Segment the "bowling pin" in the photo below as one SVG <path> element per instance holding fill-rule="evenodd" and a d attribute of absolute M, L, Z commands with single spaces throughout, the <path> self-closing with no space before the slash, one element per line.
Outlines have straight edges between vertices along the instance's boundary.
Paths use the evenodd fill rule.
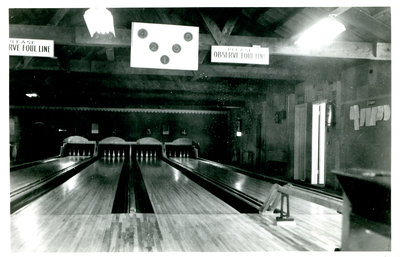
<path fill-rule="evenodd" d="M 83 149 L 83 154 L 81 155 L 86 156 L 85 149 Z"/>
<path fill-rule="evenodd" d="M 69 156 L 73 155 L 72 154 L 72 150 L 70 148 L 69 150 Z"/>

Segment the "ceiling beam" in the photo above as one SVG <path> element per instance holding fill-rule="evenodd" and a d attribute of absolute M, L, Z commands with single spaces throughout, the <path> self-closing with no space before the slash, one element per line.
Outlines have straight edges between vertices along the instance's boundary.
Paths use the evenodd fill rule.
<path fill-rule="evenodd" d="M 64 8 L 62 9 L 58 9 L 57 11 L 52 17 L 48 23 L 48 25 L 57 26 L 68 12 L 69 12 L 70 9 L 68 8 Z"/>
<path fill-rule="evenodd" d="M 218 26 L 208 15 L 201 11 L 199 11 L 200 14 L 208 30 L 209 30 L 217 45 L 220 45 L 224 37 Z"/>
<path fill-rule="evenodd" d="M 107 76 L 107 78 L 94 76 L 87 76 L 80 74 L 61 75 L 49 72 L 47 77 L 50 77 L 52 82 L 57 85 L 57 91 L 69 90 L 74 91 L 82 89 L 84 86 L 88 91 L 110 90 L 114 92 L 118 91 L 123 93 L 127 93 L 131 91 L 140 91 L 161 92 L 165 91 L 170 93 L 179 92 L 189 92 L 199 94 L 223 94 L 249 96 L 253 96 L 267 93 L 268 85 L 292 85 L 295 83 L 285 83 L 281 81 L 262 81 L 256 82 L 242 81 L 232 84 L 232 81 L 228 82 L 226 80 L 214 81 L 212 83 L 199 81 L 195 82 L 187 81 L 180 79 L 179 83 L 170 80 L 152 79 L 141 78 L 137 76 Z M 25 87 L 31 83 L 25 80 L 23 76 L 19 75 L 22 71 L 17 71 L 13 76 L 12 86 L 10 88 L 10 93 L 14 94 L 19 91 L 23 92 Z M 45 83 L 38 82 L 35 88 L 39 91 L 43 91 L 50 92 Z M 66 83 L 70 80 L 75 80 L 77 83 L 70 84 Z M 81 76 L 85 76 L 85 82 L 80 81 Z M 33 71 L 31 74 L 35 74 Z"/>
<path fill-rule="evenodd" d="M 334 74 L 339 74 L 340 66 L 315 67 L 315 65 L 300 66 L 294 67 L 280 67 L 258 66 L 228 65 L 199 65 L 198 71 L 175 70 L 159 69 L 131 68 L 129 62 L 119 61 L 112 62 L 106 61 L 97 61 L 71 60 L 68 64 L 68 71 L 73 72 L 83 72 L 103 74 L 126 75 L 145 75 L 168 76 L 172 76 L 193 77 L 193 75 L 203 79 L 214 78 L 237 78 L 248 79 L 271 80 L 279 80 L 302 81 L 308 78 L 316 78 L 322 76 L 337 76 Z M 25 70 L 63 70 L 56 60 L 48 59 L 44 59 L 39 62 L 35 62 L 27 66 Z"/>
<path fill-rule="evenodd" d="M 284 15 L 282 15 L 276 20 L 271 23 L 267 18 L 268 16 L 269 18 L 268 12 L 270 11 L 274 11 L 274 9 L 267 10 L 256 19 L 259 24 L 263 26 L 264 26 L 266 31 L 271 31 L 277 34 L 275 31 L 277 30 L 296 15 L 301 12 L 305 8 L 292 8 L 285 11 Z"/>
<path fill-rule="evenodd" d="M 229 36 L 226 45 L 243 46 L 259 45 L 262 47 L 269 47 L 271 55 L 309 56 L 316 57 L 326 57 L 352 59 L 390 60 L 391 60 L 391 43 L 379 44 L 378 47 L 376 42 L 348 42 L 344 41 L 340 42 L 334 42 L 328 47 L 317 49 L 305 49 L 297 46 L 290 40 L 278 38 L 255 37 L 247 36 Z M 12 38 L 29 38 L 54 40 L 56 44 L 88 46 L 131 47 L 131 30 L 127 29 L 116 29 L 116 38 L 95 39 L 91 38 L 86 28 L 82 27 L 72 28 L 45 26 L 27 25 L 9 25 L 9 36 Z M 215 44 L 214 40 L 210 34 L 200 34 L 199 50 L 210 50 L 211 45 Z M 379 48 L 384 47 L 379 51 L 375 51 L 377 47 Z M 380 55 L 375 54 L 380 52 Z"/>
<path fill-rule="evenodd" d="M 203 64 L 204 61 L 209 53 L 209 51 L 199 51 L 199 55 L 198 58 L 199 64 Z"/>
<path fill-rule="evenodd" d="M 229 40 L 228 39 L 236 25 L 238 18 L 238 16 L 233 17 L 229 18 L 225 24 L 223 29 L 222 32 L 223 37 L 221 42 L 219 43 L 222 45 L 227 44 L 225 43 Z"/>
<path fill-rule="evenodd" d="M 182 22 L 182 20 L 173 13 L 167 11 L 169 10 L 165 9 L 155 8 L 157 9 L 154 9 L 156 13 L 159 17 L 161 21 L 163 24 L 180 25 Z"/>
<path fill-rule="evenodd" d="M 353 7 L 341 7 L 337 8 L 331 11 L 329 14 L 335 17 L 336 17 L 343 14 L 344 13 L 351 9 Z"/>
<path fill-rule="evenodd" d="M 391 42 L 391 28 L 377 19 L 371 16 L 363 10 L 356 8 L 352 8 L 343 14 L 337 17 L 340 20 L 344 21 L 344 22 L 352 25 L 358 29 L 370 34 L 385 42 Z"/>
<path fill-rule="evenodd" d="M 48 24 L 48 25 L 53 26 L 57 26 L 67 13 L 70 10 L 67 8 L 65 9 L 58 9 L 56 12 L 49 21 Z M 17 69 L 21 67 L 22 64 L 22 68 L 24 68 L 29 64 L 32 59 L 32 57 L 24 57 L 23 61 L 17 64 L 15 68 Z"/>
<path fill-rule="evenodd" d="M 217 45 L 225 45 L 234 28 L 238 19 L 238 16 L 232 17 L 227 20 L 222 31 L 220 30 L 218 26 L 208 15 L 203 12 L 199 11 L 202 18 L 206 26 L 212 35 Z"/>

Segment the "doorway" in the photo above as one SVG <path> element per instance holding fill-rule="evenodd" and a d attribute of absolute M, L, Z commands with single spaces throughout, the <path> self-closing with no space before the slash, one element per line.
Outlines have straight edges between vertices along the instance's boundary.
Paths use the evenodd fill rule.
<path fill-rule="evenodd" d="M 325 147 L 326 129 L 325 125 L 326 121 L 326 109 L 327 103 L 325 100 L 323 101 L 313 103 L 312 110 L 312 145 L 311 178 L 311 184 L 317 185 L 321 185 L 325 184 Z"/>

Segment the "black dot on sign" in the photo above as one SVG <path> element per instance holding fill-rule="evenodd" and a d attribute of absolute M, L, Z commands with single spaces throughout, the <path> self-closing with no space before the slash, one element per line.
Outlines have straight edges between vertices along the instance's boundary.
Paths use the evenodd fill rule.
<path fill-rule="evenodd" d="M 168 64 L 169 62 L 169 57 L 166 55 L 162 55 L 164 56 L 161 56 L 160 60 L 162 64 Z"/>
<path fill-rule="evenodd" d="M 189 42 L 190 41 L 193 39 L 193 35 L 189 32 L 188 32 L 184 34 L 184 37 L 185 41 Z"/>
<path fill-rule="evenodd" d="M 181 46 L 178 44 L 174 44 L 172 47 L 173 52 L 178 53 L 181 51 Z"/>
<path fill-rule="evenodd" d="M 159 48 L 157 43 L 153 42 L 149 45 L 150 50 L 154 52 L 158 50 L 158 48 Z"/>
<path fill-rule="evenodd" d="M 148 33 L 147 30 L 143 29 L 140 29 L 138 32 L 138 36 L 143 39 L 147 37 Z"/>

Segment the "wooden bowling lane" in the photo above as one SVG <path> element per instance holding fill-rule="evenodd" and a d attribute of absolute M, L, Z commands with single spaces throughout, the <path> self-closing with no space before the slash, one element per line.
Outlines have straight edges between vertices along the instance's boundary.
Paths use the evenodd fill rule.
<path fill-rule="evenodd" d="M 244 193 L 253 197 L 262 202 L 265 201 L 273 184 L 263 180 L 257 179 L 235 171 L 227 166 L 213 162 L 207 162 L 202 160 L 189 158 L 170 158 L 192 169 L 201 174 Z M 294 195 L 289 195 L 290 207 L 290 211 L 291 215 L 296 217 L 299 214 L 336 214 L 336 211 L 314 203 L 299 198 Z"/>
<path fill-rule="evenodd" d="M 20 213 L 11 217 L 11 253 L 87 252 L 224 252 L 285 251 L 327 251 L 332 252 L 341 245 L 341 219 L 339 215 L 301 215 L 296 226 L 274 226 L 274 215 L 242 214 L 137 214 L 81 215 L 38 215 L 30 213 Z"/>
<path fill-rule="evenodd" d="M 31 166 L 13 171 L 10 174 L 10 191 L 11 193 L 22 188 L 45 178 L 51 175 L 78 163 L 90 157 L 68 156 L 66 157 L 60 157 L 48 162 L 41 163 L 37 165 Z"/>
<path fill-rule="evenodd" d="M 102 158 L 93 163 L 65 182 L 26 206 L 19 211 L 37 214 L 46 214 L 50 215 L 55 214 L 59 215 L 64 214 L 110 214 L 112 209 L 120 174 L 125 160 L 121 158 L 117 159 L 108 159 Z"/>
<path fill-rule="evenodd" d="M 149 160 L 138 160 L 139 167 L 145 184 L 147 189 L 148 194 L 153 206 L 154 212 L 158 214 L 162 213 L 175 214 L 205 214 L 228 213 L 237 213 L 236 210 L 185 176 L 178 170 L 163 161 L 156 159 L 151 159 Z"/>
<path fill-rule="evenodd" d="M 268 196 L 270 188 L 272 187 L 272 184 L 268 182 L 248 176 L 244 174 L 236 172 L 230 168 L 221 164 L 205 162 L 201 160 L 197 159 L 187 158 L 171 158 L 171 159 L 184 165 L 185 166 L 190 168 L 201 174 L 218 182 L 228 186 L 246 194 L 253 197 L 259 201 L 264 202 Z"/>

